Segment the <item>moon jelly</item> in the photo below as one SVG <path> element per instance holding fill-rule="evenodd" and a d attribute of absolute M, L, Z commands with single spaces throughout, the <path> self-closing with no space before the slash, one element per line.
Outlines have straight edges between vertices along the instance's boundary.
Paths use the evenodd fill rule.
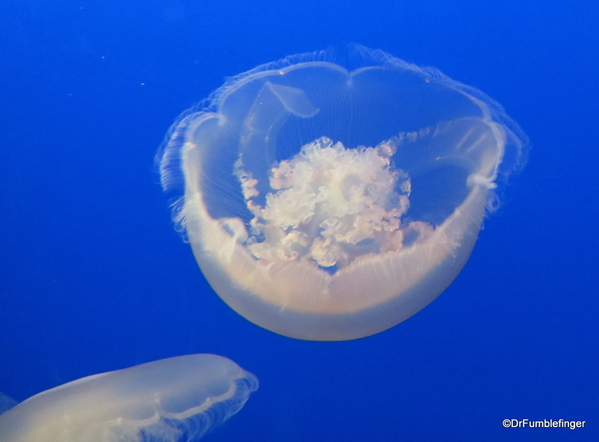
<path fill-rule="evenodd" d="M 154 441 L 187 441 L 196 440 L 208 431 L 240 410 L 258 385 L 257 379 L 227 358 L 209 354 L 195 354 L 156 361 L 121 370 L 89 376 L 40 393 L 28 399 L 0 416 L 0 441 L 5 442 L 131 442 Z"/>
<path fill-rule="evenodd" d="M 430 303 L 453 281 L 468 259 L 477 238 L 486 209 L 494 204 L 496 185 L 521 164 L 525 137 L 498 104 L 476 89 L 457 83 L 433 68 L 421 68 L 379 51 L 354 46 L 345 63 L 325 52 L 299 55 L 261 66 L 229 80 L 198 109 L 185 113 L 172 128 L 166 146 L 159 152 L 163 186 L 168 190 L 179 185 L 185 189 L 174 215 L 186 233 L 200 267 L 215 291 L 228 305 L 251 322 L 282 335 L 309 340 L 349 340 L 375 334 L 406 320 Z"/>

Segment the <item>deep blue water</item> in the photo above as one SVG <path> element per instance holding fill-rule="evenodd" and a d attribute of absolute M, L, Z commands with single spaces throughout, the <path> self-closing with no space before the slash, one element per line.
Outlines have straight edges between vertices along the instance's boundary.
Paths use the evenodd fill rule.
<path fill-rule="evenodd" d="M 227 356 L 257 376 L 262 384 L 241 412 L 205 439 L 211 441 L 408 441 L 599 440 L 599 317 L 598 152 L 597 148 L 599 40 L 599 3 L 592 1 L 397 1 L 277 1 L 3 0 L 0 11 L 0 390 L 18 400 L 77 378 L 176 355 L 207 352 Z M 415 64 L 435 66 L 454 79 L 481 89 L 502 104 L 532 141 L 527 167 L 510 181 L 501 211 L 488 218 L 467 266 L 443 295 L 414 317 L 384 333 L 356 341 L 333 343 L 305 342 L 279 336 L 251 324 L 227 307 L 212 291 L 198 269 L 190 249 L 175 231 L 153 162 L 154 155 L 175 117 L 221 85 L 224 78 L 291 54 L 321 49 L 348 41 L 383 50 Z M 586 420 L 584 429 L 502 428 L 505 418 Z"/>

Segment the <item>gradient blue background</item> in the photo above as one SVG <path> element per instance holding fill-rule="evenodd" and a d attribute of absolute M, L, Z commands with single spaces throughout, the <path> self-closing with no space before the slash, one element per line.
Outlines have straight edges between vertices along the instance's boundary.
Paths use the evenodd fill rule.
<path fill-rule="evenodd" d="M 262 385 L 239 414 L 205 439 L 209 441 L 530 441 L 599 440 L 599 317 L 598 194 L 599 5 L 595 0 L 445 1 L 339 1 L 43 0 L 2 0 L 0 14 L 0 390 L 18 400 L 77 378 L 175 355 L 208 351 L 227 356 L 257 375 Z M 439 299 L 405 323 L 378 335 L 353 342 L 319 343 L 288 339 L 254 326 L 228 308 L 212 291 L 198 269 L 190 249 L 174 231 L 152 159 L 175 116 L 220 86 L 224 78 L 291 54 L 323 49 L 346 41 L 381 49 L 416 64 L 435 66 L 454 79 L 480 89 L 499 101 L 529 136 L 532 146 L 528 167 L 511 181 L 502 210 L 487 220 L 467 267 Z M 585 429 L 504 429 L 501 423 L 506 418 L 587 420 Z"/>

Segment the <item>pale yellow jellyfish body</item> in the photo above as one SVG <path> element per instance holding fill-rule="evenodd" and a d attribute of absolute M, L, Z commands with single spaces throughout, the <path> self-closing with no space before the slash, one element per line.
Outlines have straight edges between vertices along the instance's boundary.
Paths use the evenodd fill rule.
<path fill-rule="evenodd" d="M 197 440 L 205 433 L 240 410 L 258 385 L 257 379 L 230 360 L 221 356 L 206 354 L 198 354 L 171 358 L 144 364 L 121 370 L 86 377 L 35 395 L 0 416 L 0 442 L 132 442 L 155 441 L 169 442 Z"/>
<path fill-rule="evenodd" d="M 169 140 L 160 157 L 163 186 L 168 189 L 182 182 L 185 193 L 176 208 L 176 218 L 185 230 L 198 264 L 213 288 L 228 305 L 255 324 L 290 337 L 314 340 L 345 340 L 371 335 L 392 327 L 425 307 L 451 283 L 470 256 L 495 185 L 520 163 L 524 138 L 498 105 L 482 93 L 447 78 L 435 69 L 417 67 L 378 51 L 355 47 L 361 66 L 353 71 L 330 61 L 326 54 L 306 54 L 264 65 L 228 81 L 201 111 L 188 113 L 173 127 Z"/>

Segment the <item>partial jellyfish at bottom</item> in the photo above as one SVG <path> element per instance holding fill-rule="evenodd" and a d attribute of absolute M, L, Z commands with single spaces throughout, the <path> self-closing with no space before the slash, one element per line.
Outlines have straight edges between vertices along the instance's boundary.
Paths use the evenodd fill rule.
<path fill-rule="evenodd" d="M 352 45 L 345 61 L 327 52 L 299 55 L 263 65 L 229 80 L 199 108 L 186 112 L 174 126 L 158 156 L 164 189 L 182 188 L 183 194 L 174 205 L 175 219 L 187 236 L 199 266 L 215 291 L 230 307 L 255 324 L 285 336 L 310 340 L 349 340 L 379 333 L 409 318 L 433 301 L 458 275 L 471 254 L 486 212 L 492 211 L 498 201 L 496 189 L 525 161 L 526 136 L 497 103 L 479 91 L 452 80 L 433 68 L 422 68 L 380 52 Z"/>
<path fill-rule="evenodd" d="M 239 411 L 248 399 L 250 394 L 258 388 L 258 379 L 227 358 L 210 354 L 194 354 L 156 361 L 116 371 L 89 376 L 37 394 L 0 415 L 0 441 L 5 442 L 139 442 L 150 441 L 173 442 L 194 441 Z"/>

